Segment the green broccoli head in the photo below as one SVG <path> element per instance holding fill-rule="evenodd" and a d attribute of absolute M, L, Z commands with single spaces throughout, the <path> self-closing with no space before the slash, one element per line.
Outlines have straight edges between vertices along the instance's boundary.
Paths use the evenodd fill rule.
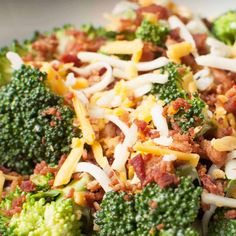
<path fill-rule="evenodd" d="M 227 12 L 216 19 L 213 23 L 212 32 L 216 38 L 220 40 L 229 45 L 233 45 L 236 40 L 236 11 L 229 11 Z"/>
<path fill-rule="evenodd" d="M 187 102 L 189 106 L 188 108 L 181 107 L 177 113 L 172 116 L 173 117 L 168 116 L 169 119 L 173 119 L 173 123 L 174 122 L 181 128 L 182 132 L 189 132 L 187 131 L 191 128 L 194 128 L 203 124 L 205 120 L 205 116 L 204 114 L 206 109 L 206 105 L 204 101 L 197 95 L 199 94 L 193 94 L 193 98 L 191 100 L 187 100 Z"/>
<path fill-rule="evenodd" d="M 111 236 L 134 235 L 135 229 L 135 217 L 134 204 L 133 197 L 123 192 L 120 193 L 111 191 L 106 194 L 101 204 L 102 210 L 96 213 L 95 223 L 100 227 L 99 236 Z"/>
<path fill-rule="evenodd" d="M 38 70 L 24 65 L 20 70 L 15 72 L 12 81 L 0 89 L 0 127 L 1 131 L 0 138 L 0 160 L 2 165 L 6 167 L 24 174 L 31 172 L 35 164 L 43 160 L 49 163 L 56 163 L 60 159 L 61 155 L 66 154 L 70 151 L 71 138 L 80 136 L 80 131 L 73 126 L 74 113 L 69 107 L 65 105 L 62 98 L 52 93 L 45 85 L 46 74 L 42 73 Z"/>
<path fill-rule="evenodd" d="M 153 183 L 146 186 L 141 193 L 136 195 L 135 200 L 135 208 L 137 213 L 136 217 L 137 223 L 137 227 L 138 235 L 157 235 L 158 231 L 157 227 L 162 224 L 163 230 L 173 229 L 173 232 L 190 227 L 196 218 L 200 207 L 200 197 L 202 190 L 200 187 L 195 187 L 192 183 L 192 181 L 190 177 L 184 178 L 182 176 L 180 184 L 176 187 L 170 187 L 162 189 L 157 185 Z"/>
<path fill-rule="evenodd" d="M 213 236 L 232 236 L 236 235 L 236 219 L 229 219 L 225 218 L 224 213 L 228 210 L 223 208 L 218 208 L 210 221 L 208 227 L 208 234 L 206 235 Z"/>
<path fill-rule="evenodd" d="M 163 84 L 153 84 L 152 88 L 151 93 L 156 95 L 167 104 L 174 100 L 178 98 L 186 98 L 187 94 L 184 90 L 182 86 L 182 79 L 183 75 L 181 75 L 180 70 L 183 71 L 187 72 L 187 68 L 180 64 L 170 63 L 169 63 L 161 69 L 161 73 L 163 74 L 168 73 L 168 79 L 167 83 Z"/>
<path fill-rule="evenodd" d="M 101 204 L 101 210 L 96 213 L 95 222 L 100 228 L 98 235 L 114 235 L 118 236 L 125 235 L 131 235 L 145 236 L 150 235 L 175 236 L 179 235 L 192 236 L 199 235 L 191 226 L 198 214 L 200 206 L 200 197 L 202 189 L 194 186 L 190 177 L 182 177 L 179 185 L 175 187 L 161 188 L 155 183 L 148 184 L 141 192 L 133 195 L 129 195 L 123 192 L 111 192 L 107 193 Z"/>
<path fill-rule="evenodd" d="M 141 39 L 144 41 L 151 42 L 156 45 L 161 46 L 163 46 L 165 42 L 167 35 L 169 32 L 169 31 L 168 27 L 159 23 L 154 24 L 145 19 L 144 19 L 139 27 L 137 28 L 136 33 L 136 37 Z"/>

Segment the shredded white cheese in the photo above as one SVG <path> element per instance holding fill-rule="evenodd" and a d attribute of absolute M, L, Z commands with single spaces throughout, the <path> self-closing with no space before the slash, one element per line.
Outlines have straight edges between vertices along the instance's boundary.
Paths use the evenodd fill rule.
<path fill-rule="evenodd" d="M 196 56 L 198 55 L 195 42 L 193 38 L 186 25 L 176 16 L 173 16 L 169 17 L 168 21 L 170 25 L 171 29 L 179 28 L 180 30 L 180 35 L 183 39 L 191 44 L 194 50 L 193 54 Z"/>
<path fill-rule="evenodd" d="M 232 198 L 224 197 L 219 195 L 208 193 L 205 191 L 204 190 L 201 197 L 203 202 L 207 204 L 213 204 L 217 206 L 218 207 L 223 207 L 236 208 L 236 199 Z"/>
<path fill-rule="evenodd" d="M 77 164 L 75 172 L 84 172 L 88 173 L 92 176 L 94 177 L 104 190 L 106 192 L 110 191 L 113 189 L 109 186 L 111 182 L 111 181 L 104 171 L 99 167 L 96 165 L 86 162 L 81 162 Z"/>
<path fill-rule="evenodd" d="M 124 69 L 129 65 L 129 61 L 122 60 L 111 56 L 104 55 L 99 53 L 89 52 L 79 52 L 77 55 L 80 60 L 84 62 L 88 62 L 99 61 L 105 62 L 109 64 L 114 67 L 121 68 L 119 69 Z M 137 67 L 138 71 L 148 71 L 163 67 L 164 66 L 167 64 L 168 64 L 169 60 L 165 57 L 161 57 L 152 61 L 146 62 L 141 62 L 137 63 Z"/>
<path fill-rule="evenodd" d="M 223 57 L 216 56 L 208 54 L 209 55 L 200 56 L 195 58 L 196 61 L 198 65 L 216 68 L 224 70 L 228 70 L 234 72 L 236 72 L 236 59 L 232 59 Z"/>

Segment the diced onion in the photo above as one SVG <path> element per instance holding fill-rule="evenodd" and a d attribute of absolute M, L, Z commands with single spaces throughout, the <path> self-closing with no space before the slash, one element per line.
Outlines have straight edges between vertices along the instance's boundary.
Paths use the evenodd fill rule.
<path fill-rule="evenodd" d="M 6 56 L 7 58 L 11 63 L 11 67 L 15 70 L 19 70 L 24 63 L 22 59 L 17 53 L 13 52 L 7 52 Z"/>
<path fill-rule="evenodd" d="M 218 195 L 210 193 L 208 193 L 205 191 L 204 190 L 201 197 L 203 202 L 207 204 L 213 204 L 217 206 L 218 207 L 223 207 L 236 208 L 236 199 L 232 198 L 225 197 Z"/>
<path fill-rule="evenodd" d="M 84 62 L 100 61 L 105 62 L 109 64 L 114 67 L 117 67 L 121 69 L 125 69 L 128 65 L 129 61 L 122 60 L 114 57 L 101 54 L 92 52 L 79 52 L 77 55 L 80 60 Z M 137 67 L 138 71 L 148 71 L 152 70 L 165 66 L 170 61 L 165 57 L 161 57 L 151 61 L 147 62 L 143 62 L 137 63 Z"/>
<path fill-rule="evenodd" d="M 131 124 L 133 125 L 129 128 L 129 131 L 124 140 L 122 144 L 118 144 L 115 149 L 114 157 L 114 161 L 112 165 L 112 168 L 118 171 L 121 171 L 124 167 L 126 162 L 127 162 L 129 155 L 129 153 L 128 148 L 133 146 L 137 140 L 137 127 L 135 124 Z"/>
<path fill-rule="evenodd" d="M 168 19 L 171 29 L 179 28 L 180 30 L 180 34 L 181 38 L 182 38 L 186 41 L 190 43 L 191 43 L 192 47 L 195 49 L 194 56 L 197 56 L 197 51 L 195 42 L 193 38 L 186 25 L 176 16 L 172 16 Z"/>
<path fill-rule="evenodd" d="M 236 59 L 233 59 L 216 56 L 209 54 L 208 55 L 200 56 L 195 58 L 198 65 L 210 67 L 216 68 L 224 70 L 228 70 L 234 72 L 236 72 Z"/>
<path fill-rule="evenodd" d="M 153 138 L 153 142 L 156 144 L 164 146 L 169 146 L 171 145 L 173 141 L 172 137 L 162 136 L 154 139 Z"/>
<path fill-rule="evenodd" d="M 81 162 L 77 164 L 75 172 L 84 172 L 88 173 L 92 176 L 94 177 L 104 190 L 106 192 L 110 191 L 113 189 L 109 186 L 111 182 L 111 181 L 103 170 L 97 166 L 93 164 L 86 162 Z"/>
<path fill-rule="evenodd" d="M 168 125 L 166 119 L 162 114 L 163 110 L 163 107 L 161 105 L 157 104 L 152 108 L 151 113 L 153 122 L 156 128 L 160 133 L 160 136 L 166 136 L 166 138 L 169 134 L 169 132 Z"/>

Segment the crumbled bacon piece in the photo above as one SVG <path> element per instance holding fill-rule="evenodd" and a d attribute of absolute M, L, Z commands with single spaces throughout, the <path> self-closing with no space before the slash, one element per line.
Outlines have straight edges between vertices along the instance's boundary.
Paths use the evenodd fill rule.
<path fill-rule="evenodd" d="M 78 55 L 70 54 L 63 54 L 60 59 L 60 61 L 62 61 L 64 63 L 72 63 L 75 65 L 73 66 L 79 67 L 81 66 L 81 62 L 77 56 Z"/>
<path fill-rule="evenodd" d="M 177 98 L 176 100 L 171 103 L 174 109 L 175 110 L 179 110 L 180 108 L 189 109 L 191 107 L 187 100 L 186 100 L 182 98 Z"/>
<path fill-rule="evenodd" d="M 164 7 L 159 5 L 153 4 L 150 5 L 145 7 L 141 7 L 136 11 L 137 13 L 137 18 L 141 20 L 143 19 L 143 13 L 152 13 L 156 15 L 158 19 L 168 19 L 169 15 L 169 14 L 168 10 Z"/>
<path fill-rule="evenodd" d="M 209 175 L 203 174 L 205 175 L 200 176 L 200 178 L 204 188 L 205 189 L 209 192 L 215 194 L 220 195 L 224 195 L 224 191 L 222 191 L 222 189 L 220 185 L 214 183 Z"/>
<path fill-rule="evenodd" d="M 222 166 L 224 164 L 227 157 L 227 153 L 226 152 L 222 152 L 218 151 L 211 146 L 211 142 L 207 140 L 202 140 L 201 143 L 201 147 L 205 153 L 208 158 L 215 164 L 218 166 Z"/>
<path fill-rule="evenodd" d="M 34 191 L 36 187 L 34 183 L 29 180 L 25 180 L 27 181 L 23 181 L 20 185 L 20 189 L 21 187 L 22 191 L 26 192 L 30 192 Z"/>
<path fill-rule="evenodd" d="M 208 52 L 207 46 L 206 44 L 207 34 L 193 34 L 193 37 L 195 41 L 197 50 L 199 51 L 197 52 L 201 55 L 207 54 Z"/>
<path fill-rule="evenodd" d="M 236 210 L 229 210 L 225 212 L 224 215 L 226 219 L 235 219 L 236 217 Z"/>
<path fill-rule="evenodd" d="M 141 154 L 138 154 L 138 155 L 131 159 L 130 164 L 134 167 L 135 173 L 136 173 L 138 177 L 141 181 L 142 182 L 144 181 L 146 177 L 145 170 L 144 161 Z"/>

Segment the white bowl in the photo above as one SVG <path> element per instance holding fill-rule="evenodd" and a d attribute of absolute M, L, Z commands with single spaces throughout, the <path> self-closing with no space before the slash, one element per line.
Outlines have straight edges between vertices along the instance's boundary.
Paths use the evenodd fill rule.
<path fill-rule="evenodd" d="M 116 0 L 48 0 L 0 0 L 0 46 L 6 45 L 14 39 L 22 39 L 29 38 L 35 30 L 43 31 L 52 29 L 54 27 L 61 26 L 66 23 L 71 23 L 75 25 L 79 25 L 83 23 L 91 23 L 100 24 L 104 23 L 103 12 L 109 12 L 118 1 Z M 229 9 L 236 9 L 236 0 L 228 0 L 224 1 L 220 0 L 197 0 L 193 1 L 187 0 L 175 0 L 175 2 L 185 5 L 191 8 L 196 12 L 209 17 L 213 17 Z"/>

